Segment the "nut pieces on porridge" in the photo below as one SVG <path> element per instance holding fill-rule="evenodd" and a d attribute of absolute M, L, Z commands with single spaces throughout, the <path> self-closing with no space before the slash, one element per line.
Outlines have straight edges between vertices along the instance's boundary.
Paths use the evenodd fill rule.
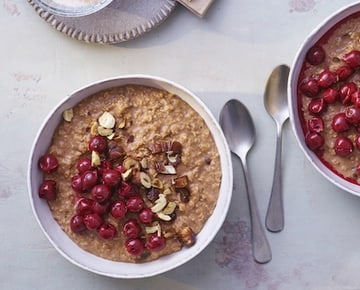
<path fill-rule="evenodd" d="M 39 159 L 39 168 L 44 172 L 44 179 L 39 189 L 39 197 L 47 201 L 55 218 L 62 228 L 79 246 L 96 255 L 115 261 L 138 262 L 150 261 L 192 245 L 196 242 L 196 236 L 214 209 L 218 195 L 221 177 L 218 152 L 210 133 L 201 117 L 181 99 L 164 91 L 142 86 L 125 86 L 101 92 L 85 100 L 73 108 L 64 111 L 63 120 L 55 133 L 49 150 Z M 153 104 L 161 103 L 160 118 L 156 118 L 157 111 L 153 110 Z M 177 114 L 187 114 L 187 120 Z"/>

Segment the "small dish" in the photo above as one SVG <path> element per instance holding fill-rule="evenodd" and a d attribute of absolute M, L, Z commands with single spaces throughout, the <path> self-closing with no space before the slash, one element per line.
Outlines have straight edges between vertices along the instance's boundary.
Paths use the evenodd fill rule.
<path fill-rule="evenodd" d="M 102 9 L 112 2 L 114 0 L 37 0 L 38 5 L 47 11 L 55 15 L 67 17 L 77 17 L 89 15 L 98 11 Z"/>

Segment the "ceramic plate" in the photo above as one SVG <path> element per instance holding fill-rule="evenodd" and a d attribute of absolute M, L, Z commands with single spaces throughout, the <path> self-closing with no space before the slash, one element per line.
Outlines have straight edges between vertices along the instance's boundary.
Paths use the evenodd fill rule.
<path fill-rule="evenodd" d="M 136 38 L 150 31 L 165 20 L 176 7 L 176 0 L 115 0 L 106 7 L 95 13 L 86 16 L 76 17 L 64 17 L 52 14 L 44 9 L 39 4 L 38 0 L 27 0 L 35 9 L 39 16 L 56 29 L 61 32 L 75 39 L 87 42 L 110 44 L 114 44 Z"/>

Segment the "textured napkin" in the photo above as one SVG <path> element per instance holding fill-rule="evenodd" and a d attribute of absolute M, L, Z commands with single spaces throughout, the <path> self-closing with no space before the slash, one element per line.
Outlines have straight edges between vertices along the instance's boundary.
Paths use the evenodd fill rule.
<path fill-rule="evenodd" d="M 203 17 L 214 0 L 176 0 L 183 5 L 195 14 L 200 17 Z"/>

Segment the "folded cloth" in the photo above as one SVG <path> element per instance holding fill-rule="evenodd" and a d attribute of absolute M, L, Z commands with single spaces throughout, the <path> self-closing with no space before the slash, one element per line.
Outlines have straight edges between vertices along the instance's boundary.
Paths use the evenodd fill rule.
<path fill-rule="evenodd" d="M 195 14 L 200 17 L 203 17 L 214 0 L 176 0 L 180 3 Z"/>

